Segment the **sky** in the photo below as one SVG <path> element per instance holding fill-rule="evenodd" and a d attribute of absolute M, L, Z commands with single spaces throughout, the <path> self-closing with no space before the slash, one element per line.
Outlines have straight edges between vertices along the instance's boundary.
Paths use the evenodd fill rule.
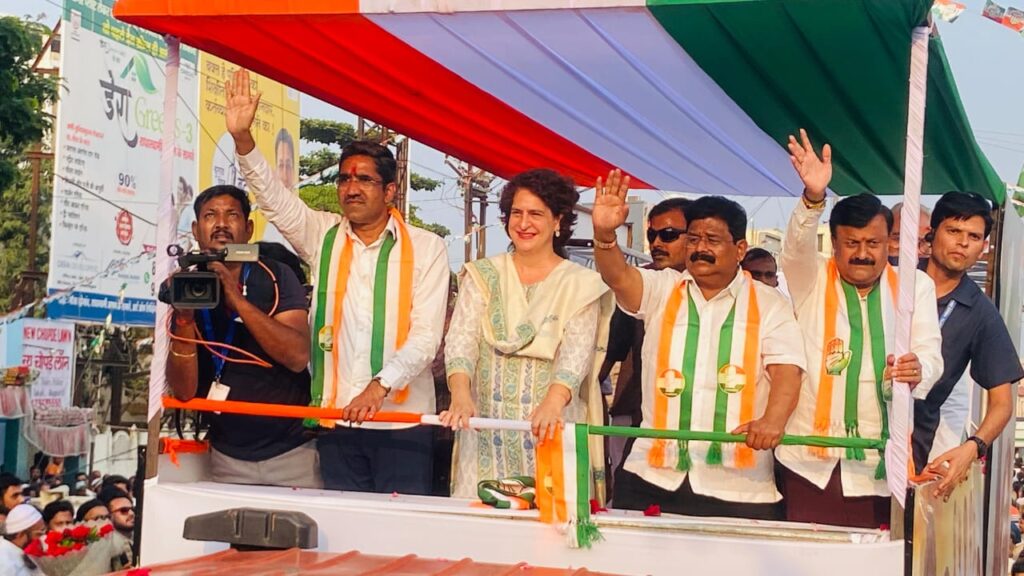
<path fill-rule="evenodd" d="M 1024 163 L 1024 114 L 1019 108 L 1020 98 L 1024 91 L 1024 36 L 983 18 L 979 13 L 986 0 L 960 0 L 969 7 L 955 23 L 938 22 L 938 27 L 963 103 L 980 146 L 1002 179 L 1015 183 Z M 444 154 L 414 142 L 411 149 L 413 171 L 444 182 L 441 191 L 432 193 L 413 193 L 411 200 L 419 209 L 419 214 L 424 220 L 440 223 L 450 228 L 454 234 L 461 236 L 463 228 L 461 201 L 455 174 L 444 164 Z M 741 199 L 748 212 L 752 228 L 783 227 L 794 200 L 775 198 Z M 46 14 L 44 22 L 53 25 L 60 15 L 60 0 L 0 0 L 0 14 L 33 15 Z M 302 117 L 332 119 L 354 123 L 354 115 L 309 97 L 304 97 L 301 104 Z M 489 211 L 488 253 L 493 254 L 505 249 L 508 243 L 504 233 L 497 225 L 497 207 Z M 449 246 L 450 265 L 457 269 L 463 261 L 462 243 L 456 237 Z M 642 192 L 645 201 L 656 202 L 661 199 L 657 192 Z M 592 200 L 592 193 L 583 195 L 582 202 Z M 1014 5 L 1012 1 L 1006 0 L 1001 5 Z M 312 149 L 304 144 L 303 153 Z"/>

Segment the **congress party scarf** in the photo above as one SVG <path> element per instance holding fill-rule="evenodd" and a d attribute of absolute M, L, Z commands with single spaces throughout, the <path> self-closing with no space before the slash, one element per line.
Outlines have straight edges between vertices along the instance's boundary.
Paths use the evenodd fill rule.
<path fill-rule="evenodd" d="M 859 391 L 865 347 L 865 326 L 869 333 L 869 349 L 875 377 L 876 394 L 881 421 L 881 440 L 888 441 L 887 390 L 883 377 L 886 364 L 886 352 L 885 317 L 894 315 L 897 286 L 897 275 L 891 266 L 885 267 L 889 290 L 885 290 L 879 281 L 867 295 L 867 319 L 863 314 L 857 289 L 840 278 L 834 260 L 829 260 L 826 285 L 822 358 L 814 424 L 814 435 L 831 436 L 841 432 L 848 437 L 860 437 L 859 420 Z M 859 448 L 838 449 L 834 448 L 809 447 L 810 453 L 821 458 L 845 456 L 849 460 L 865 460 L 864 450 Z M 841 375 L 844 381 L 842 424 L 838 424 L 839 415 L 833 412 L 834 381 Z M 884 449 L 874 477 L 881 479 L 885 477 Z M 840 288 L 846 305 L 844 311 L 840 305 Z"/>
<path fill-rule="evenodd" d="M 340 224 L 331 228 L 325 236 L 319 257 L 316 295 L 313 304 L 311 406 L 335 407 L 339 386 L 338 369 L 343 359 L 339 358 L 343 320 L 343 307 L 353 260 L 353 243 L 349 234 L 339 233 Z M 386 235 L 378 255 L 375 267 L 370 365 L 374 377 L 382 369 L 384 361 L 404 345 L 408 337 L 411 322 L 414 261 L 413 247 L 406 225 L 398 211 L 392 208 L 389 216 L 397 223 L 398 236 Z M 408 398 L 408 387 L 395 393 L 391 401 L 400 405 Z M 334 421 L 320 420 L 319 425 L 334 427 Z M 316 421 L 307 421 L 306 426 L 316 426 Z"/>
<path fill-rule="evenodd" d="M 760 375 L 760 317 L 755 286 L 747 274 L 746 287 L 735 300 L 719 331 L 713 432 L 726 432 L 740 424 L 754 419 L 757 381 Z M 656 361 L 654 429 L 691 430 L 697 354 L 700 337 L 700 317 L 688 287 L 688 281 L 683 281 L 669 298 L 663 317 Z M 669 440 L 655 439 L 647 455 L 650 466 L 688 471 L 692 465 L 687 441 L 677 441 L 677 451 L 668 451 Z M 755 463 L 753 450 L 742 444 L 724 449 L 732 453 L 731 463 L 725 456 L 721 442 L 711 442 L 705 462 L 710 465 L 725 465 L 736 468 L 752 468 Z M 687 303 L 685 324 L 679 316 L 684 299 Z M 680 366 L 681 372 L 673 367 Z"/>

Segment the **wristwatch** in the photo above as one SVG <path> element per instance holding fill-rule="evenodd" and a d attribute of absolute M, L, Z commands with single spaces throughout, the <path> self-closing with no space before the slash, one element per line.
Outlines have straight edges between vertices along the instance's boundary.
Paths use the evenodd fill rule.
<path fill-rule="evenodd" d="M 980 438 L 976 436 L 970 436 L 966 441 L 975 443 L 977 448 L 977 455 L 978 459 L 984 458 L 987 455 L 988 445 L 985 441 Z"/>
<path fill-rule="evenodd" d="M 389 395 L 391 391 L 391 387 L 383 383 L 379 378 L 375 378 L 374 381 L 376 381 L 380 387 L 384 389 L 385 393 L 385 398 Z"/>

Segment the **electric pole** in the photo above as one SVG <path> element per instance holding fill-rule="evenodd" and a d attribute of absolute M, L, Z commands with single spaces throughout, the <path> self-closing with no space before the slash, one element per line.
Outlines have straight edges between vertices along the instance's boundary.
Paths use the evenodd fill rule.
<path fill-rule="evenodd" d="M 489 202 L 488 195 L 493 176 L 481 169 L 447 156 L 445 162 L 458 176 L 463 196 L 465 252 L 464 257 L 466 262 L 472 261 L 472 238 L 476 235 L 476 259 L 486 258 L 486 207 Z M 474 219 L 474 201 L 479 205 L 479 215 Z"/>
<path fill-rule="evenodd" d="M 411 172 L 409 166 L 409 138 L 402 136 L 386 127 L 362 117 L 358 117 L 357 126 L 357 139 L 362 140 L 369 140 L 393 149 L 397 165 L 396 180 L 397 190 L 394 200 L 394 206 L 402 214 L 404 219 L 408 220 L 409 214 L 409 207 L 408 196 L 410 188 L 410 182 Z"/>
<path fill-rule="evenodd" d="M 41 189 L 41 161 L 54 159 L 53 152 L 43 152 L 43 142 L 38 142 L 23 157 L 30 162 L 32 168 L 30 200 L 28 249 L 26 268 L 19 274 L 19 278 L 10 310 L 16 310 L 35 301 L 37 289 L 41 286 L 45 287 L 46 273 L 39 270 L 36 264 L 38 248 L 39 221 L 39 204 Z M 56 53 L 60 48 L 59 43 L 60 21 L 50 32 L 32 65 L 33 73 L 58 76 L 60 71 L 56 68 L 44 66 L 44 57 L 52 52 Z M 52 147 L 51 142 L 47 142 L 47 149 Z"/>

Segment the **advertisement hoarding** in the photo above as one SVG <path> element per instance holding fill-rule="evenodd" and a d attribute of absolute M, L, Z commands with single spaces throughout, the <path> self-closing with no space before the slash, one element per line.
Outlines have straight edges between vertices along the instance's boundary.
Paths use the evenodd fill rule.
<path fill-rule="evenodd" d="M 62 84 L 57 123 L 56 159 L 48 291 L 68 293 L 47 306 L 49 317 L 91 321 L 111 320 L 115 324 L 153 325 L 155 315 L 155 288 L 153 284 L 153 257 L 156 247 L 156 210 L 160 179 L 166 46 L 160 37 L 115 20 L 109 15 L 114 0 L 65 0 L 61 60 Z M 176 197 L 184 197 L 195 185 L 199 125 L 196 117 L 197 57 L 195 50 L 183 49 L 176 118 L 175 169 Z"/>
<path fill-rule="evenodd" d="M 233 140 L 227 132 L 224 119 L 225 85 L 238 66 L 211 54 L 199 53 L 199 112 L 200 124 L 198 192 L 210 186 L 228 184 L 248 189 L 235 161 Z M 298 91 L 254 73 L 250 75 L 251 90 L 261 94 L 260 104 L 252 127 L 252 131 L 257 147 L 273 168 L 275 175 L 290 189 L 294 189 L 298 181 L 299 133 L 300 124 Z M 253 242 L 262 240 L 287 243 L 273 226 L 269 224 L 254 203 L 251 218 L 254 222 Z M 184 207 L 179 213 L 179 233 L 187 234 L 194 219 L 194 213 Z"/>

